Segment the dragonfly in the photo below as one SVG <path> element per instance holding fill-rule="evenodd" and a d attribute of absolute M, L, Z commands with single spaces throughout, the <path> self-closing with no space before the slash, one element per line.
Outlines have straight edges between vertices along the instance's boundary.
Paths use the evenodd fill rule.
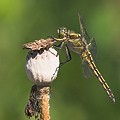
<path fill-rule="evenodd" d="M 66 61 L 65 61 L 62 63 L 60 63 L 60 67 L 71 60 L 71 56 L 70 51 L 71 50 L 76 53 L 80 56 L 82 60 L 83 72 L 85 77 L 89 77 L 90 73 L 89 75 L 88 69 L 90 70 L 93 75 L 94 73 L 94 75 L 99 81 L 106 92 L 108 96 L 112 101 L 114 103 L 115 103 L 115 99 L 114 95 L 109 86 L 97 68 L 97 66 L 95 64 L 94 60 L 96 45 L 95 39 L 93 38 L 91 39 L 88 34 L 82 22 L 82 19 L 79 13 L 78 14 L 80 29 L 80 33 L 77 33 L 71 30 L 69 30 L 65 27 L 60 27 L 57 31 L 58 34 L 58 38 L 54 38 L 55 41 L 60 42 L 60 43 L 57 47 L 61 49 L 64 45 L 65 46 L 66 56 L 67 56 Z"/>

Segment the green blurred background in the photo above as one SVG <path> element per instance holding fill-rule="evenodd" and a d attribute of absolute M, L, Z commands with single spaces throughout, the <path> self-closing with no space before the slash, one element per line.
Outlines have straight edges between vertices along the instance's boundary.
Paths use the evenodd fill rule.
<path fill-rule="evenodd" d="M 116 103 L 114 104 L 110 101 L 97 79 L 93 75 L 91 78 L 85 79 L 83 76 L 81 68 L 81 60 L 77 54 L 72 53 L 72 61 L 62 67 L 59 72 L 58 77 L 52 84 L 52 90 L 50 103 L 51 107 L 50 109 L 51 115 L 51 120 L 120 120 L 120 54 L 120 0 L 72 0 L 16 0 L 0 0 L 0 69 L 0 120 L 27 120 L 24 114 L 24 108 L 27 102 L 29 95 L 30 90 L 33 83 L 29 81 L 26 75 L 25 68 L 25 59 L 27 52 L 22 50 L 22 43 L 30 42 L 36 39 L 45 38 L 48 36 L 57 36 L 56 29 L 61 26 L 64 26 L 77 32 L 79 32 L 79 26 L 77 13 L 78 11 L 82 14 L 86 27 L 89 32 L 90 36 L 96 38 L 97 46 L 97 65 L 100 71 L 103 75 L 110 86 L 115 95 L 116 99 Z M 61 58 L 66 54 L 61 53 Z"/>

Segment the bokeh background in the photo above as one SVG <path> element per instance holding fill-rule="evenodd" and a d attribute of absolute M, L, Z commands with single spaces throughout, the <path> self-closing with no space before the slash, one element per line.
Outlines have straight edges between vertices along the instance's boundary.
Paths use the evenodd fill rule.
<path fill-rule="evenodd" d="M 89 32 L 90 36 L 96 38 L 97 46 L 97 58 L 96 63 L 100 71 L 103 75 L 110 86 L 115 95 L 116 99 L 116 103 L 114 104 L 110 101 L 97 79 L 93 75 L 91 78 L 85 79 L 82 73 L 81 64 L 81 60 L 77 54 L 72 53 L 72 61 L 62 67 L 59 72 L 58 77 L 52 84 L 52 90 L 50 103 L 51 107 L 50 109 L 51 115 L 51 120 L 100 120 L 120 120 L 120 1 L 118 0 L 72 0 L 17 0 L 0 0 L 0 120 L 27 120 L 24 114 L 24 108 L 27 102 L 29 95 L 30 90 L 33 83 L 29 81 L 26 75 L 25 68 L 25 59 L 27 51 L 22 50 L 22 43 L 30 42 L 36 39 L 45 38 L 48 36 L 53 36 L 57 37 L 56 31 L 59 26 L 64 26 L 77 32 L 79 32 L 79 24 L 77 15 L 78 11 L 82 14 L 85 26 Z M 64 52 L 60 52 L 61 59 L 65 56 Z"/>

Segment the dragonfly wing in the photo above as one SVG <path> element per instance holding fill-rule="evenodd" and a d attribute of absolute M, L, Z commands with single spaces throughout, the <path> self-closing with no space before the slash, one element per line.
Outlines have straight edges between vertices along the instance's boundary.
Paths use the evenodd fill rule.
<path fill-rule="evenodd" d="M 79 22 L 80 26 L 80 30 L 82 37 L 84 37 L 87 43 L 91 42 L 90 41 L 90 37 L 85 27 L 84 26 L 83 19 L 82 21 L 82 16 L 78 13 Z"/>
<path fill-rule="evenodd" d="M 96 60 L 97 48 L 96 42 L 94 38 L 93 37 L 88 45 L 88 48 L 90 51 L 94 60 Z"/>
<path fill-rule="evenodd" d="M 85 35 L 84 26 L 83 28 L 82 18 L 80 14 L 78 12 L 78 16 L 80 28 L 81 35 L 84 36 Z"/>
<path fill-rule="evenodd" d="M 90 70 L 88 66 L 86 61 L 83 59 L 82 62 L 82 71 L 85 78 L 90 78 L 91 76 Z"/>

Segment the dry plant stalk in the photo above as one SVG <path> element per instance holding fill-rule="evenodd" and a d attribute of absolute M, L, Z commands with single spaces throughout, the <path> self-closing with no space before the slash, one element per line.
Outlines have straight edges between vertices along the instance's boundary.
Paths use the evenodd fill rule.
<path fill-rule="evenodd" d="M 54 40 L 50 38 L 46 39 L 35 40 L 34 42 L 32 42 L 22 45 L 24 49 L 29 49 L 28 56 L 27 54 L 26 61 L 26 71 L 28 78 L 34 82 L 36 84 L 32 86 L 30 95 L 29 100 L 25 108 L 25 115 L 29 118 L 33 117 L 34 116 L 36 120 L 50 120 L 50 115 L 49 111 L 50 105 L 49 107 L 50 91 L 50 85 L 52 82 L 57 76 L 57 75 L 59 68 L 59 55 L 58 55 L 56 50 L 52 47 L 54 43 Z"/>
<path fill-rule="evenodd" d="M 31 117 L 35 116 L 35 119 L 38 120 L 39 120 L 40 109 L 39 102 L 37 98 L 39 98 L 38 93 L 37 86 L 35 85 L 33 85 L 31 89 L 30 96 L 29 95 L 29 100 L 25 108 L 25 113 L 26 117 L 30 119 Z"/>
<path fill-rule="evenodd" d="M 41 87 L 43 88 L 39 87 L 38 86 L 38 90 L 40 95 L 39 94 L 40 99 L 39 97 L 40 112 L 40 120 L 50 120 L 50 115 L 49 111 L 50 105 L 49 107 L 50 93 L 50 87 Z"/>
<path fill-rule="evenodd" d="M 33 117 L 34 115 L 35 117 L 36 118 L 34 119 L 39 120 L 40 117 L 40 120 L 50 120 L 50 115 L 49 111 L 50 105 L 49 106 L 50 94 L 50 88 L 48 85 L 47 87 L 43 86 L 43 87 L 41 86 L 33 85 L 31 89 L 31 91 L 30 95 L 29 100 L 25 108 L 25 115 L 29 118 Z"/>

